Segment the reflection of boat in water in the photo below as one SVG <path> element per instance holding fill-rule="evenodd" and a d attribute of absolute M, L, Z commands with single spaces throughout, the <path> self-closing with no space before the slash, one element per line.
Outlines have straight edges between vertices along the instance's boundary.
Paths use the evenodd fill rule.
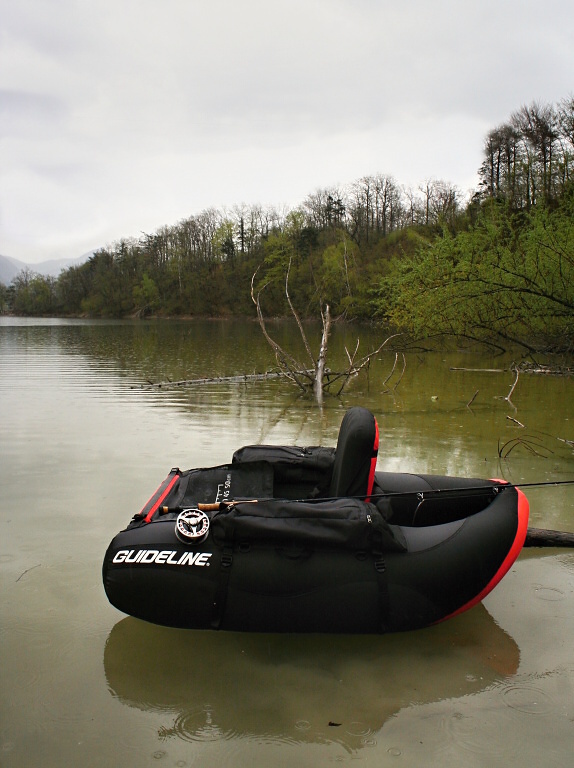
<path fill-rule="evenodd" d="M 157 624 L 194 629 L 207 628 L 268 632 L 380 633 L 421 628 L 449 618 L 480 602 L 504 576 L 522 549 L 528 525 L 528 502 L 520 490 L 495 481 L 383 472 L 375 472 L 378 430 L 374 416 L 364 408 L 352 408 L 344 417 L 336 449 L 269 446 L 249 446 L 236 451 L 231 464 L 208 469 L 172 472 L 129 526 L 112 540 L 104 559 L 103 578 L 108 599 L 121 611 Z"/>
<path fill-rule="evenodd" d="M 154 711 L 166 716 L 158 718 L 160 737 L 197 741 L 228 738 L 267 738 L 311 743 L 338 742 L 350 749 L 359 748 L 367 737 L 376 733 L 391 716 L 413 703 L 428 703 L 480 692 L 505 676 L 517 673 L 520 651 L 512 638 L 496 624 L 482 604 L 454 621 L 406 636 L 334 636 L 306 635 L 193 632 L 155 626 L 127 617 L 116 624 L 109 634 L 104 653 L 105 674 L 110 691 L 121 703 L 145 711 Z"/>

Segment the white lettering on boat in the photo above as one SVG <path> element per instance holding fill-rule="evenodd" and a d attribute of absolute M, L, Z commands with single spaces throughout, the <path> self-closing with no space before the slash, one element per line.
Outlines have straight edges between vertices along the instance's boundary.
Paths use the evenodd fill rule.
<path fill-rule="evenodd" d="M 174 550 L 124 550 L 117 551 L 112 561 L 115 564 L 149 564 L 154 563 L 160 565 L 182 565 L 209 566 L 212 553 L 202 552 L 185 552 L 181 554 Z"/>
<path fill-rule="evenodd" d="M 224 482 L 225 483 L 219 483 L 217 487 L 217 491 L 215 501 L 217 503 L 221 503 L 227 501 L 231 498 L 231 473 L 228 473 Z"/>

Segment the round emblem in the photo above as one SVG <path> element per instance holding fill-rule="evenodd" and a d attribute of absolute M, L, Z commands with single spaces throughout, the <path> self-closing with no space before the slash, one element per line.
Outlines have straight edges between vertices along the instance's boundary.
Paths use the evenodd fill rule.
<path fill-rule="evenodd" d="M 182 542 L 196 544 L 201 542 L 207 537 L 209 530 L 209 519 L 207 515 L 198 509 L 191 508 L 182 511 L 177 518 L 175 526 L 175 532 L 177 536 Z"/>

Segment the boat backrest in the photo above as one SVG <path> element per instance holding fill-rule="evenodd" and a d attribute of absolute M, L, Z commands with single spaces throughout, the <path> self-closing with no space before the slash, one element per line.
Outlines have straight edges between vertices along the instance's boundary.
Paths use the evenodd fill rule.
<path fill-rule="evenodd" d="M 368 501 L 372 491 L 374 481 L 379 441 L 379 434 L 377 422 L 373 414 L 365 408 L 355 407 L 347 411 L 341 424 L 336 450 L 331 483 L 329 492 L 330 496 L 338 497 L 349 496 L 358 497 Z"/>

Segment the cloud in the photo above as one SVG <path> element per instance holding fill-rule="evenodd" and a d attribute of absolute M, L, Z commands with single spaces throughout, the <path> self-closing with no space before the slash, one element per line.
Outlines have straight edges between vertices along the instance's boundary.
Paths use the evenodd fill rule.
<path fill-rule="evenodd" d="M 238 203 L 297 203 L 318 186 L 349 182 L 365 174 L 385 172 L 410 185 L 432 176 L 466 187 L 474 181 L 486 132 L 523 104 L 536 99 L 549 103 L 567 96 L 574 64 L 572 15 L 565 0 L 548 0 L 543 11 L 531 1 L 485 2 L 471 6 L 448 0 L 403 0 L 293 0 L 288 4 L 263 0 L 73 0 L 4 0 L 0 72 L 2 122 L 0 128 L 0 252 L 25 260 L 73 256 L 122 236 L 136 235 L 210 207 Z"/>

